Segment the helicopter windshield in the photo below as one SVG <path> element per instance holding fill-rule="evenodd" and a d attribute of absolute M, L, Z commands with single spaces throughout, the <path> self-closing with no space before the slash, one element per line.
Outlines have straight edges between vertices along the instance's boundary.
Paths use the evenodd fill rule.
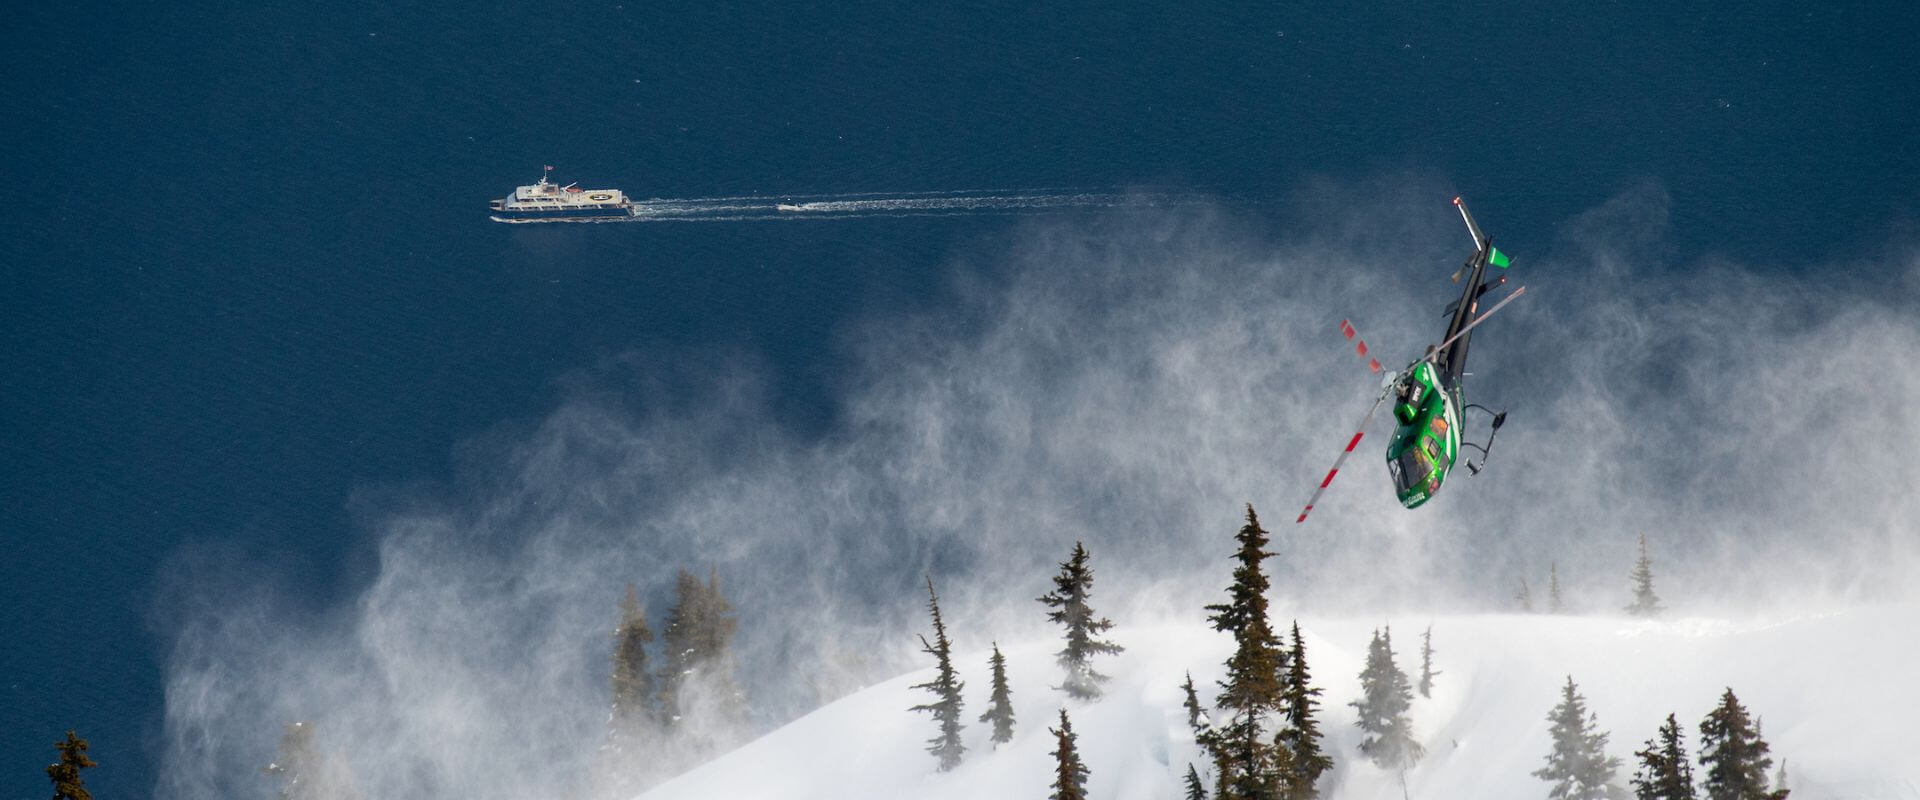
<path fill-rule="evenodd" d="M 1398 469 L 1392 470 L 1397 492 L 1403 494 L 1424 482 L 1430 471 L 1429 462 L 1422 458 L 1418 446 L 1409 446 L 1403 451 L 1398 460 Z"/>

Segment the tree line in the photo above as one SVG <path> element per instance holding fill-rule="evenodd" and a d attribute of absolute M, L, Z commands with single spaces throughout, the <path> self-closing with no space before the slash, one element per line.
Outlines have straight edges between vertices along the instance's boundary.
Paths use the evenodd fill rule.
<path fill-rule="evenodd" d="M 743 740 L 748 733 L 746 697 L 735 685 L 732 640 L 739 623 L 714 571 L 705 582 L 683 568 L 674 581 L 675 602 L 666 615 L 658 643 L 636 585 L 629 584 L 618 606 L 618 621 L 613 630 L 609 677 L 610 699 L 595 788 L 601 794 L 629 796 L 715 756 Z M 278 782 L 277 800 L 358 800 L 364 796 L 343 757 L 318 745 L 315 723 L 303 721 L 286 724 L 276 760 L 262 770 Z M 657 661 L 649 653 L 658 650 Z"/>
<path fill-rule="evenodd" d="M 1323 750 L 1317 715 L 1321 690 L 1311 684 L 1304 639 L 1296 621 L 1290 627 L 1291 640 L 1274 629 L 1266 597 L 1269 584 L 1262 567 L 1269 539 L 1250 505 L 1237 536 L 1236 564 L 1225 602 L 1205 607 L 1214 629 L 1232 634 L 1236 645 L 1211 706 L 1202 705 L 1190 674 L 1182 688 L 1194 737 L 1208 756 L 1214 796 L 1224 800 L 1245 798 L 1306 799 L 1317 797 L 1316 784 L 1334 762 Z M 1094 657 L 1122 653 L 1122 646 L 1102 638 L 1115 624 L 1092 609 L 1093 572 L 1085 545 L 1078 541 L 1052 580 L 1053 589 L 1036 600 L 1046 606 L 1047 619 L 1063 628 L 1063 646 L 1054 659 L 1063 676 L 1056 689 L 1072 700 L 1097 700 L 1109 678 L 1094 667 Z M 927 605 L 934 636 L 920 636 L 921 650 L 935 660 L 932 678 L 912 688 L 929 692 L 934 698 L 909 710 L 931 713 L 937 730 L 926 744 L 940 771 L 956 768 L 967 751 L 961 739 L 965 687 L 952 663 L 952 643 L 931 577 L 927 581 Z M 1080 757 L 1068 710 L 1061 706 L 1057 728 L 1047 729 L 1055 738 L 1056 773 L 1050 797 L 1056 800 L 1083 800 L 1089 768 Z M 992 725 L 995 745 L 1011 740 L 1014 719 L 1005 677 L 1005 659 L 995 642 L 989 664 L 993 683 L 988 710 L 978 720 Z M 1209 792 L 1198 768 L 1190 764 L 1187 777 L 1189 796 L 1203 799 Z"/>
<path fill-rule="evenodd" d="M 1324 750 L 1318 718 L 1321 690 L 1312 684 L 1304 639 L 1296 620 L 1283 632 L 1270 617 L 1265 567 L 1270 539 L 1250 504 L 1235 538 L 1234 566 L 1224 601 L 1206 606 L 1208 624 L 1235 640 L 1211 703 L 1203 703 L 1190 673 L 1181 688 L 1193 738 L 1206 758 L 1205 769 L 1189 763 L 1185 780 L 1188 800 L 1313 800 L 1335 759 Z M 741 741 L 748 731 L 746 698 L 734 683 L 731 646 L 739 624 L 714 572 L 704 581 L 682 568 L 658 642 L 636 586 L 628 585 L 611 638 L 610 696 L 599 789 L 631 793 L 708 759 Z M 1700 727 L 1701 795 L 1697 793 L 1682 734 L 1673 714 L 1641 751 L 1632 786 L 1638 800 L 1778 800 L 1787 796 L 1784 760 L 1771 785 L 1764 774 L 1772 763 L 1759 729 L 1730 689 Z M 1414 692 L 1430 697 L 1435 681 L 1431 626 L 1422 635 L 1417 683 L 1398 667 L 1390 626 L 1375 630 L 1360 677 L 1361 697 L 1351 702 L 1362 732 L 1359 753 L 1384 769 L 1408 769 L 1425 755 L 1409 717 Z M 1062 678 L 1054 689 L 1073 701 L 1098 700 L 1109 677 L 1094 667 L 1095 657 L 1119 654 L 1125 648 L 1103 637 L 1115 624 L 1092 609 L 1094 575 L 1085 543 L 1076 542 L 1038 601 L 1062 631 L 1063 647 L 1054 656 Z M 1570 677 L 1551 715 L 1553 748 L 1536 776 L 1551 783 L 1550 798 L 1616 797 L 1619 759 L 1605 754 L 1606 739 Z M 914 687 L 934 696 L 909 710 L 932 714 L 937 730 L 926 746 L 942 772 L 963 763 L 964 685 L 952 663 L 952 644 L 931 576 L 925 582 L 933 637 L 920 636 L 921 650 L 936 662 L 933 678 Z M 286 725 L 277 759 L 262 771 L 278 780 L 280 800 L 356 799 L 363 796 L 343 759 L 318 747 L 311 721 Z M 1051 733 L 1058 767 L 1052 798 L 1083 798 L 1089 769 L 1081 759 L 1066 706 Z M 988 664 L 991 681 L 985 710 L 975 721 L 991 726 L 994 747 L 1012 740 L 1015 723 L 1005 657 L 995 641 Z M 58 762 L 46 768 L 58 800 L 91 800 L 79 771 L 97 765 L 86 755 L 87 743 L 70 731 Z M 1632 571 L 1629 615 L 1654 616 L 1662 611 L 1644 533 Z M 1547 611 L 1564 612 L 1556 563 L 1548 576 Z M 1515 598 L 1524 611 L 1534 610 L 1525 580 Z"/>
<path fill-rule="evenodd" d="M 1632 596 L 1630 602 L 1622 609 L 1631 616 L 1649 618 L 1657 616 L 1665 610 L 1653 585 L 1654 574 L 1645 536 L 1643 532 L 1639 537 L 1639 554 L 1628 576 Z M 1547 594 L 1544 611 L 1550 614 L 1567 614 L 1567 608 L 1560 586 L 1557 562 L 1551 562 L 1547 585 Z M 1523 613 L 1536 613 L 1536 607 L 1530 584 L 1523 576 L 1513 597 L 1514 605 Z"/>
<path fill-rule="evenodd" d="M 614 631 L 610 676 L 611 702 L 603 751 L 606 788 L 630 793 L 703 762 L 739 743 L 749 734 L 746 697 L 735 683 L 732 641 L 739 623 L 714 571 L 705 582 L 683 568 L 675 577 L 675 599 L 659 635 L 659 660 L 656 666 L 648 654 L 655 637 L 635 585 L 629 585 L 620 606 L 620 620 Z"/>
<path fill-rule="evenodd" d="M 1094 656 L 1122 653 L 1123 647 L 1100 637 L 1115 625 L 1111 620 L 1097 615 L 1090 605 L 1093 582 L 1090 556 L 1083 544 L 1077 541 L 1067 560 L 1061 563 L 1051 591 L 1036 599 L 1048 609 L 1046 619 L 1064 628 L 1064 646 L 1055 656 L 1064 676 L 1057 690 L 1076 700 L 1098 699 L 1109 677 L 1093 668 Z M 929 576 L 926 581 L 928 609 L 933 628 L 933 640 L 920 636 L 922 651 L 936 660 L 933 678 L 912 688 L 934 694 L 932 701 L 910 707 L 910 711 L 931 713 L 938 731 L 927 743 L 927 751 L 935 757 L 940 771 L 952 770 L 962 762 L 966 749 L 961 740 L 964 684 L 952 663 L 952 645 L 933 582 Z M 1015 721 L 1006 674 L 1006 659 L 994 642 L 989 663 L 992 684 L 987 709 L 977 720 L 992 726 L 991 740 L 995 746 L 1011 741 Z M 1055 788 L 1069 798 L 1082 797 L 1087 769 L 1079 760 L 1069 717 L 1064 706 L 1060 711 L 1060 728 L 1050 730 L 1059 738 L 1055 754 L 1060 761 L 1061 781 Z"/>
<path fill-rule="evenodd" d="M 1785 800 L 1789 793 L 1784 759 L 1770 782 L 1768 770 L 1774 765 L 1758 719 L 1751 716 L 1729 687 L 1699 726 L 1699 784 L 1687 755 L 1683 733 L 1674 714 L 1669 714 L 1657 733 L 1633 754 L 1639 763 L 1630 782 L 1635 800 Z M 1622 760 L 1605 752 L 1610 734 L 1599 730 L 1596 716 L 1586 709 L 1585 701 L 1570 675 L 1562 691 L 1562 699 L 1548 715 L 1553 744 L 1543 767 L 1532 774 L 1549 783 L 1551 800 L 1609 800 L 1621 794 L 1616 775 Z"/>
<path fill-rule="evenodd" d="M 1250 504 L 1236 536 L 1235 564 L 1224 602 L 1205 606 L 1213 629 L 1232 635 L 1235 645 L 1211 703 L 1204 703 L 1190 673 L 1180 687 L 1189 726 L 1208 764 L 1188 764 L 1183 782 L 1186 800 L 1314 800 L 1336 759 L 1324 749 L 1318 717 L 1322 692 L 1311 680 L 1305 642 L 1296 619 L 1281 633 L 1270 618 L 1265 567 L 1270 539 Z M 1766 774 L 1773 762 L 1759 728 L 1729 688 L 1700 727 L 1701 781 L 1697 787 L 1674 714 L 1636 755 L 1640 765 L 1630 784 L 1636 800 L 1784 800 L 1788 794 L 1784 761 L 1770 783 Z M 1390 625 L 1374 630 L 1354 702 L 1360 754 L 1382 769 L 1405 771 L 1426 755 L 1410 716 L 1414 694 L 1429 698 L 1442 671 L 1435 669 L 1431 625 L 1421 634 L 1417 682 L 1398 666 Z M 1107 677 L 1093 668 L 1092 657 L 1120 653 L 1121 646 L 1098 638 L 1114 625 L 1089 607 L 1093 578 L 1085 545 L 1078 541 L 1053 580 L 1054 589 L 1041 597 L 1049 620 L 1064 627 L 1064 647 L 1055 656 L 1064 677 L 1055 689 L 1076 700 L 1098 699 Z M 1545 766 L 1531 774 L 1549 783 L 1549 800 L 1614 800 L 1627 792 L 1616 780 L 1621 761 L 1605 753 L 1607 739 L 1569 676 L 1560 704 L 1549 714 L 1553 744 Z M 961 739 L 965 687 L 952 663 L 952 641 L 930 576 L 925 585 L 934 638 L 920 637 L 921 651 L 935 659 L 934 677 L 912 688 L 932 693 L 933 699 L 909 710 L 931 713 L 938 729 L 926 746 L 942 772 L 959 766 L 967 753 Z M 1052 800 L 1083 800 L 1089 768 L 1081 758 L 1066 706 L 1048 732 L 1055 738 Z M 995 642 L 989 662 L 992 686 L 982 723 L 992 723 L 994 746 L 1011 740 L 1014 719 L 1006 677 L 1006 660 Z M 1651 560 L 1642 534 L 1638 558 L 1629 575 L 1634 594 L 1627 613 L 1651 617 L 1664 609 L 1654 591 Z M 1548 573 L 1548 611 L 1564 612 L 1556 564 Z M 1531 611 L 1524 581 L 1519 599 Z"/>

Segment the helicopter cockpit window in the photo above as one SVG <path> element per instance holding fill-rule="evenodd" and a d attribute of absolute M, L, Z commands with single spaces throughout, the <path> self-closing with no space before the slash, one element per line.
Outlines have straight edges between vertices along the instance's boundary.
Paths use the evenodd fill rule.
<path fill-rule="evenodd" d="M 1422 455 L 1417 447 L 1408 447 L 1401 455 L 1398 460 L 1399 469 L 1393 471 L 1397 490 L 1402 493 L 1424 482 L 1430 470 L 1429 463 Z"/>

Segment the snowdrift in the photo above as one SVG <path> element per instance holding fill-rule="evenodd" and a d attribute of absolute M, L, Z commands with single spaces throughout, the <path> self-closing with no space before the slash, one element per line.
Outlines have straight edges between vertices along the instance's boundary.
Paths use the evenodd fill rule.
<path fill-rule="evenodd" d="M 1920 800 L 1920 740 L 1912 734 L 1920 703 L 1912 666 L 1920 651 L 1920 602 L 1769 620 L 1682 618 L 1660 620 L 1536 615 L 1492 615 L 1364 620 L 1301 620 L 1315 686 L 1323 689 L 1322 726 L 1338 765 L 1322 782 L 1323 797 L 1344 800 L 1401 799 L 1401 775 L 1378 769 L 1358 756 L 1352 701 L 1372 628 L 1391 623 L 1397 663 L 1417 680 L 1419 635 L 1431 623 L 1437 676 L 1432 698 L 1416 698 L 1411 715 L 1429 755 L 1404 775 L 1406 796 L 1414 798 L 1544 798 L 1548 786 L 1528 773 L 1540 767 L 1549 748 L 1547 716 L 1567 675 L 1573 676 L 1623 764 L 1619 777 L 1624 787 L 1639 749 L 1669 712 L 1679 715 L 1695 756 L 1699 721 L 1729 686 L 1762 722 L 1777 765 L 1784 756 L 1794 800 L 1873 798 Z M 984 710 L 989 689 L 987 637 L 967 631 L 962 619 L 954 624 L 956 664 L 966 682 L 966 760 L 957 770 L 940 774 L 923 744 L 937 732 L 929 716 L 906 711 L 929 696 L 908 688 L 929 678 L 931 668 L 865 688 L 641 796 L 649 800 L 711 800 L 715 798 L 1042 798 L 1049 794 L 1057 710 L 1065 705 L 1078 735 L 1091 797 L 1107 800 L 1179 797 L 1187 763 L 1206 769 L 1186 723 L 1179 687 L 1190 670 L 1204 701 L 1211 701 L 1232 642 L 1203 624 L 1115 629 L 1112 636 L 1127 652 L 1094 662 L 1113 677 L 1102 699 L 1079 704 L 1050 687 L 1060 679 L 1054 639 L 1004 646 L 1017 721 L 1013 741 L 994 749 L 988 726 L 974 721 Z"/>

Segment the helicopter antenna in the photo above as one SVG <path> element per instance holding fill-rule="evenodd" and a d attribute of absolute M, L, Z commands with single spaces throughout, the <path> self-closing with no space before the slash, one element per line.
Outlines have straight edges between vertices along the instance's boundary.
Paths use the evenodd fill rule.
<path fill-rule="evenodd" d="M 1456 196 L 1451 203 L 1459 210 L 1473 239 L 1477 251 L 1485 251 L 1490 243 L 1468 211 L 1461 197 Z"/>

